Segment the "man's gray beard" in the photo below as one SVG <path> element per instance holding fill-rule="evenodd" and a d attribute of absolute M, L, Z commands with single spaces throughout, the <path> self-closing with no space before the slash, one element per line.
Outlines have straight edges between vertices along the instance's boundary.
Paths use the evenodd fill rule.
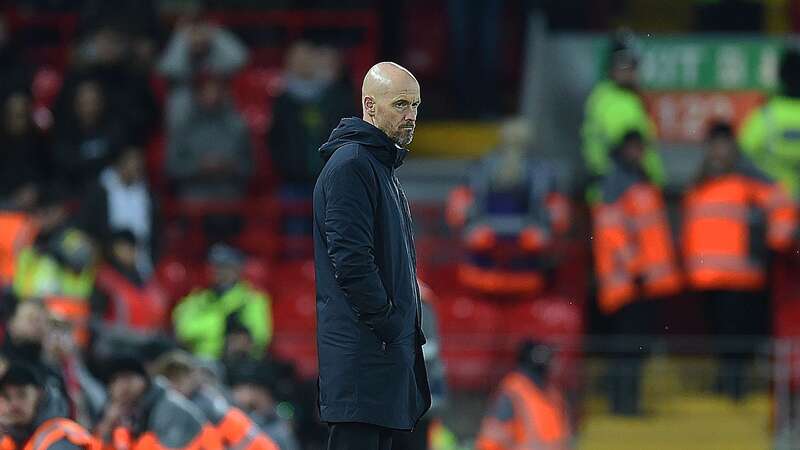
<path fill-rule="evenodd" d="M 413 140 L 414 134 L 412 133 L 414 132 L 410 133 L 406 136 L 398 136 L 395 140 L 396 145 L 401 146 L 399 147 L 404 147 L 410 144 Z"/>

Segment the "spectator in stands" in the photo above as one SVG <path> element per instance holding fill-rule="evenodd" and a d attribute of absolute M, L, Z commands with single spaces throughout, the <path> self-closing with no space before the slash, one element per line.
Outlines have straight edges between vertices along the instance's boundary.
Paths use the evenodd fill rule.
<path fill-rule="evenodd" d="M 739 140 L 742 149 L 759 168 L 784 185 L 797 202 L 800 197 L 800 48 L 787 48 L 782 56 L 779 67 L 780 91 L 763 106 L 752 113 L 744 123 L 740 131 Z"/>
<path fill-rule="evenodd" d="M 558 237 L 566 232 L 569 224 L 567 198 L 558 191 L 555 169 L 545 161 L 538 161 L 530 156 L 530 128 L 524 118 L 516 118 L 507 121 L 502 128 L 502 142 L 499 148 L 489 154 L 473 172 L 469 186 L 454 191 L 448 209 L 448 220 L 455 229 L 463 229 L 464 242 L 469 252 L 468 259 L 459 267 L 459 277 L 465 285 L 482 292 L 496 294 L 532 294 L 541 291 L 546 285 L 549 271 L 555 266 L 555 257 L 548 251 Z"/>
<path fill-rule="evenodd" d="M 5 14 L 0 12 L 0 98 L 5 98 L 9 93 L 21 90 L 27 90 L 31 87 L 34 74 L 34 69 L 30 63 L 26 60 L 21 43 L 14 39 Z"/>
<path fill-rule="evenodd" d="M 193 107 L 184 121 L 172 130 L 168 138 L 166 169 L 168 176 L 175 182 L 180 198 L 201 199 L 233 200 L 241 198 L 244 194 L 254 165 L 249 131 L 241 115 L 233 106 L 225 83 L 219 78 L 209 75 L 202 75 L 195 81 Z"/>
<path fill-rule="evenodd" d="M 193 404 L 159 380 L 151 378 L 146 371 L 143 361 L 136 357 L 123 355 L 114 358 L 105 364 L 104 379 L 108 387 L 109 399 L 102 418 L 95 428 L 95 435 L 102 440 L 104 445 L 116 448 L 155 449 L 161 448 L 210 450 L 221 448 L 221 443 L 216 433 L 208 433 L 205 428 L 210 425 L 201 412 Z"/>
<path fill-rule="evenodd" d="M 644 164 L 646 149 L 645 140 L 637 130 L 625 134 L 621 142 L 612 152 L 612 166 L 609 173 L 602 179 L 600 200 L 593 208 L 593 245 L 598 290 L 597 297 L 600 311 L 609 318 L 611 329 L 618 350 L 610 364 L 609 380 L 611 384 L 609 391 L 612 413 L 622 415 L 641 415 L 640 391 L 643 362 L 649 347 L 650 338 L 657 330 L 657 300 L 676 295 L 682 288 L 682 278 L 677 267 L 673 242 L 662 193 L 646 174 Z"/>
<path fill-rule="evenodd" d="M 797 232 L 797 212 L 788 194 L 783 187 L 765 176 L 741 156 L 731 127 L 726 124 L 718 124 L 711 128 L 707 140 L 707 149 L 700 177 L 685 195 L 684 204 L 682 244 L 684 261 L 689 285 L 705 299 L 713 334 L 725 339 L 739 336 L 750 338 L 722 345 L 717 351 L 721 359 L 719 381 L 722 392 L 737 400 L 746 395 L 745 370 L 760 343 L 753 337 L 767 335 L 769 318 L 766 288 L 767 272 L 771 252 L 785 252 L 790 250 Z"/>
<path fill-rule="evenodd" d="M 587 194 L 590 202 L 599 202 L 599 187 L 595 183 L 601 177 L 606 175 L 612 168 L 612 159 L 610 154 L 614 148 L 618 147 L 627 133 L 634 129 L 640 134 L 645 144 L 645 153 L 643 159 L 643 169 L 649 179 L 659 185 L 663 185 L 665 181 L 665 174 L 662 160 L 658 152 L 653 146 L 655 135 L 655 126 L 648 115 L 639 93 L 638 78 L 638 69 L 639 59 L 638 44 L 631 32 L 623 30 L 615 34 L 611 40 L 607 60 L 608 79 L 600 81 L 594 88 L 586 102 L 584 120 L 582 127 L 583 146 L 582 150 L 585 165 L 592 183 Z"/>
<path fill-rule="evenodd" d="M 38 186 L 49 176 L 49 153 L 43 137 L 32 122 L 31 99 L 29 93 L 24 90 L 16 90 L 3 97 L 2 107 L 2 126 L 0 130 L 0 146 L 2 153 L 0 160 L 0 202 L 14 208 L 30 211 L 34 206 L 38 192 Z"/>
<path fill-rule="evenodd" d="M 63 388 L 68 400 L 72 417 L 83 426 L 90 427 L 99 419 L 107 399 L 105 389 L 101 383 L 90 373 L 83 360 L 83 353 L 77 344 L 73 324 L 55 314 L 47 314 L 50 321 L 49 331 L 46 336 L 43 343 L 43 355 L 48 364 L 63 378 Z"/>
<path fill-rule="evenodd" d="M 133 232 L 129 230 L 120 230 L 112 233 L 105 241 L 105 261 L 98 271 L 95 290 L 92 299 L 94 313 L 103 318 L 105 324 L 145 333 L 157 333 L 165 330 L 168 322 L 167 300 L 159 287 L 155 278 L 141 272 L 137 264 L 137 254 L 140 247 Z"/>
<path fill-rule="evenodd" d="M 353 91 L 355 85 L 347 66 L 344 63 L 341 50 L 333 46 L 322 43 L 317 45 L 318 72 L 320 77 L 328 83 L 329 88 L 337 90 L 342 95 L 347 94 L 346 100 L 352 105 L 354 97 L 359 95 Z M 358 109 L 353 106 L 349 106 L 350 109 Z"/>
<path fill-rule="evenodd" d="M 134 355 L 144 363 L 148 372 L 152 369 L 154 362 L 161 356 L 179 348 L 174 339 L 164 334 L 140 333 L 118 328 L 107 327 L 94 335 L 89 362 L 93 372 L 102 378 L 107 363 L 119 357 L 121 353 L 125 356 Z"/>
<path fill-rule="evenodd" d="M 334 50 L 318 47 L 309 42 L 300 41 L 293 44 L 288 51 L 285 64 L 285 89 L 275 101 L 272 111 L 273 115 L 272 127 L 268 135 L 268 148 L 283 183 L 282 190 L 285 196 L 308 199 L 323 162 L 318 153 L 318 148 L 341 118 L 355 115 L 354 95 L 351 87 L 340 82 L 341 65 Z"/>
<path fill-rule="evenodd" d="M 22 250 L 17 258 L 14 282 L 14 293 L 22 301 L 38 298 L 45 299 L 66 297 L 85 300 L 87 304 L 94 287 L 95 271 L 95 255 L 92 243 L 85 234 L 74 228 L 67 228 L 52 235 L 48 233 L 39 235 L 32 246 Z"/>
<path fill-rule="evenodd" d="M 58 233 L 43 243 L 37 239 L 33 246 L 23 249 L 18 256 L 14 273 L 13 294 L 21 301 L 29 301 L 33 299 L 41 299 L 52 316 L 70 329 L 79 348 L 84 349 L 89 345 L 89 322 L 91 315 L 91 299 L 95 286 L 95 252 L 91 241 L 81 232 L 73 228 L 68 228 Z"/>
<path fill-rule="evenodd" d="M 82 204 L 79 220 L 81 227 L 99 242 L 106 242 L 115 231 L 127 230 L 132 232 L 138 245 L 136 253 L 138 260 L 136 261 L 137 271 L 143 278 L 148 278 L 152 272 L 158 253 L 158 245 L 160 216 L 156 201 L 147 184 L 144 168 L 143 149 L 135 146 L 126 146 L 113 153 L 112 163 L 101 172 L 97 183 L 88 193 Z"/>
<path fill-rule="evenodd" d="M 97 448 L 94 438 L 86 429 L 69 419 L 69 411 L 66 403 L 57 390 L 50 389 L 35 370 L 26 365 L 12 362 L 0 379 L 0 395 L 4 404 L 4 412 L 3 419 L 4 431 L 0 445 L 5 449 L 16 449 L 35 448 L 39 450 L 93 450 Z"/>
<path fill-rule="evenodd" d="M 484 419 L 476 443 L 476 450 L 508 450 L 521 448 L 540 449 L 565 449 L 570 448 L 571 433 L 566 406 L 561 394 L 555 389 L 550 379 L 553 354 L 552 348 L 544 343 L 529 341 L 522 344 L 518 353 L 518 367 L 502 380 L 489 412 Z"/>
<path fill-rule="evenodd" d="M 32 300 L 20 304 L 9 322 L 7 333 L 2 348 L 2 354 L 11 360 L 23 362 L 38 372 L 47 386 L 60 392 L 68 404 L 70 415 L 84 425 L 89 425 L 96 418 L 105 400 L 104 390 L 89 373 L 80 358 L 80 353 L 75 351 L 73 339 L 68 327 L 62 327 L 55 321 L 51 320 L 51 316 L 40 301 Z"/>
<path fill-rule="evenodd" d="M 105 25 L 87 35 L 80 44 L 76 55 L 75 64 L 65 76 L 64 84 L 56 101 L 54 112 L 56 121 L 56 127 L 60 127 L 59 120 L 70 116 L 71 104 L 76 92 L 87 79 L 97 82 L 105 96 L 105 114 L 115 121 L 122 122 L 136 145 L 144 145 L 158 124 L 160 117 L 160 110 L 150 83 L 150 68 L 137 66 L 137 59 L 132 56 L 131 43 L 129 36 L 112 25 Z M 76 125 L 66 120 L 62 120 L 61 126 L 71 127 Z"/>
<path fill-rule="evenodd" d="M 83 2 L 80 12 L 78 24 L 78 37 L 90 36 L 98 30 L 108 27 L 114 28 L 125 35 L 129 42 L 130 54 L 133 58 L 136 67 L 149 70 L 155 58 L 162 32 L 155 0 L 88 0 Z"/>
<path fill-rule="evenodd" d="M 215 244 L 209 252 L 209 261 L 212 271 L 213 285 L 206 289 L 194 292 L 182 300 L 173 312 L 173 321 L 176 337 L 196 355 L 207 358 L 218 359 L 222 357 L 228 335 L 232 332 L 246 329 L 252 342 L 251 357 L 262 357 L 271 338 L 272 326 L 269 298 L 266 294 L 254 288 L 241 278 L 244 256 L 240 251 L 224 244 Z"/>
<path fill-rule="evenodd" d="M 274 394 L 274 377 L 272 369 L 266 364 L 262 362 L 252 360 L 237 365 L 229 371 L 228 378 L 234 400 L 237 405 L 250 415 L 253 421 L 278 444 L 281 450 L 300 450 L 299 444 L 289 423 L 278 415 L 277 404 Z"/>
<path fill-rule="evenodd" d="M 71 109 L 56 116 L 54 159 L 55 169 L 73 195 L 81 196 L 102 170 L 110 163 L 114 149 L 121 145 L 126 134 L 120 117 L 115 115 L 109 110 L 108 99 L 101 83 L 93 80 L 84 80 L 75 87 L 74 96 L 70 99 Z"/>
<path fill-rule="evenodd" d="M 38 190 L 36 204 L 31 213 L 12 207 L 0 209 L 0 283 L 4 290 L 13 284 L 21 254 L 29 249 L 44 248 L 52 237 L 60 230 L 66 219 L 66 210 L 60 198 L 51 187 L 46 187 Z"/>
<path fill-rule="evenodd" d="M 342 66 L 338 52 L 334 48 L 317 46 L 308 41 L 298 41 L 291 46 L 287 54 L 284 73 L 285 89 L 278 97 L 272 107 L 273 118 L 267 144 L 274 164 L 281 179 L 280 194 L 282 200 L 287 203 L 310 200 L 315 180 L 324 163 L 316 150 L 341 118 L 356 115 L 352 85 L 344 81 Z M 291 234 L 311 234 L 310 212 L 306 213 L 291 213 L 283 219 L 284 232 Z"/>
<path fill-rule="evenodd" d="M 34 368 L 45 380 L 48 384 L 63 391 L 63 377 L 54 367 L 45 360 L 44 350 L 45 342 L 51 329 L 48 313 L 40 301 L 32 300 L 15 305 L 15 309 L 7 324 L 6 333 L 2 347 L 2 353 L 5 358 L 16 361 L 20 361 Z"/>
<path fill-rule="evenodd" d="M 212 24 L 202 17 L 199 10 L 194 10 L 180 18 L 174 33 L 166 47 L 158 65 L 159 72 L 168 79 L 171 84 L 167 110 L 167 123 L 170 130 L 191 114 L 192 106 L 192 82 L 201 74 L 211 74 L 222 79 L 229 79 L 247 63 L 248 55 L 245 47 L 235 35 L 217 25 Z"/>
<path fill-rule="evenodd" d="M 236 320 L 227 325 L 226 333 L 223 352 L 221 360 L 226 363 L 252 358 L 252 356 L 257 350 L 256 344 L 250 331 L 241 321 Z"/>
<path fill-rule="evenodd" d="M 191 356 L 183 351 L 176 351 L 164 355 L 154 362 L 154 373 L 163 377 L 169 382 L 170 386 L 192 402 L 205 416 L 221 439 L 225 450 L 287 450 L 282 446 L 278 447 L 272 439 L 240 409 L 232 405 L 222 393 L 216 390 L 213 386 L 203 382 L 202 378 L 198 373 L 199 369 Z"/>

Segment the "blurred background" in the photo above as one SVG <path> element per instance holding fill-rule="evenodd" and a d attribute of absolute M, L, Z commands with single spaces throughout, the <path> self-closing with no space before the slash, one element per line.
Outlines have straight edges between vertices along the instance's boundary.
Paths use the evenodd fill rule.
<path fill-rule="evenodd" d="M 316 422 L 315 296 L 311 236 L 311 192 L 322 163 L 316 150 L 342 117 L 359 116 L 362 76 L 375 61 L 392 60 L 408 68 L 420 81 L 423 100 L 410 156 L 398 173 L 412 205 L 429 340 L 425 353 L 434 389 L 434 405 L 409 448 L 462 449 L 800 449 L 797 389 L 800 385 L 800 260 L 797 201 L 800 186 L 800 0 L 607 0 L 343 1 L 308 0 L 6 0 L 0 10 L 0 278 L 4 360 L 22 359 L 50 369 L 84 425 L 92 429 L 105 408 L 69 382 L 77 364 L 82 377 L 97 378 L 103 362 L 123 350 L 149 362 L 177 347 L 185 349 L 214 370 L 222 390 L 233 388 L 243 361 L 268 367 L 256 381 L 270 397 L 258 413 L 279 424 L 285 449 L 324 449 L 326 429 Z"/>

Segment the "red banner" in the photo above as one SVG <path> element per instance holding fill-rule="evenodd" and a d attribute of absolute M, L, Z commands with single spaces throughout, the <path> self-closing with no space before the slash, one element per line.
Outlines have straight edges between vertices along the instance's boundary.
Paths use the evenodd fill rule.
<path fill-rule="evenodd" d="M 679 143 L 701 142 L 709 125 L 716 121 L 726 121 L 732 123 L 737 130 L 750 113 L 764 101 L 764 94 L 756 91 L 722 92 L 646 92 L 644 96 L 646 106 L 657 127 L 659 139 L 663 141 Z"/>

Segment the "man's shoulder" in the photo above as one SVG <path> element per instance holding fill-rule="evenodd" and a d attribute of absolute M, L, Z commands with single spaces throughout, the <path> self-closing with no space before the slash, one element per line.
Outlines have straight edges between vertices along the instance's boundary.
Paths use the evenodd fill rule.
<path fill-rule="evenodd" d="M 154 407 L 150 419 L 149 428 L 158 436 L 162 443 L 170 447 L 178 447 L 187 443 L 199 433 L 205 421 L 203 413 L 193 404 L 178 394 L 168 390 L 161 397 Z"/>
<path fill-rule="evenodd" d="M 188 294 L 180 300 L 178 304 L 189 303 L 202 303 L 207 302 L 214 298 L 216 295 L 212 289 L 208 288 L 201 289 L 194 289 Z"/>
<path fill-rule="evenodd" d="M 375 166 L 373 158 L 367 148 L 361 144 L 356 142 L 352 142 L 343 145 L 335 151 L 327 162 L 320 177 L 326 178 L 340 174 L 358 173 L 362 175 L 366 175 L 372 172 Z"/>
<path fill-rule="evenodd" d="M 365 146 L 358 142 L 348 142 L 339 147 L 331 156 L 328 162 L 330 164 L 332 163 L 336 165 L 361 164 L 369 160 L 369 152 Z"/>
<path fill-rule="evenodd" d="M 613 203 L 619 200 L 629 191 L 631 187 L 642 181 L 639 175 L 619 168 L 618 166 L 614 165 L 609 173 L 605 175 L 601 183 L 602 198 L 604 203 Z"/>
<path fill-rule="evenodd" d="M 223 419 L 226 413 L 231 407 L 223 395 L 208 388 L 202 388 L 192 399 L 192 403 L 197 407 L 199 411 L 203 413 L 212 423 L 217 424 Z"/>

